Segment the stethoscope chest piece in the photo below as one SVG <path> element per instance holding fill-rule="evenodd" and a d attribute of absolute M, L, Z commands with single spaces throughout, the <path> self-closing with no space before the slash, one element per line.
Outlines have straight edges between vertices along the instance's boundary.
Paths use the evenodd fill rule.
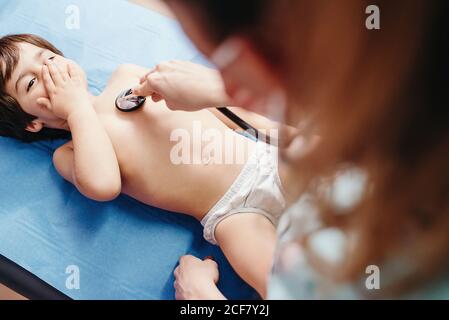
<path fill-rule="evenodd" d="M 128 89 L 130 90 L 125 90 L 118 95 L 115 102 L 116 108 L 123 112 L 130 112 L 142 107 L 146 100 L 146 98 L 142 96 L 138 96 L 132 95 L 132 89 Z"/>

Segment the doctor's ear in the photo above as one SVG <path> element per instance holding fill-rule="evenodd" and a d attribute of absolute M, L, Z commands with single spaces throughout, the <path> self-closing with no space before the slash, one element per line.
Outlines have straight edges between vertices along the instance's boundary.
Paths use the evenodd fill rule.
<path fill-rule="evenodd" d="M 266 58 L 254 47 L 250 41 L 242 37 L 233 37 L 222 43 L 214 52 L 210 58 L 213 63 L 217 66 L 221 73 L 225 84 L 228 95 L 237 103 L 241 106 L 245 106 L 264 97 L 268 93 L 279 86 L 279 80 L 274 68 Z"/>
<path fill-rule="evenodd" d="M 25 130 L 30 132 L 35 133 L 39 132 L 43 129 L 44 125 L 45 124 L 41 121 L 36 119 L 34 120 L 28 124 Z"/>

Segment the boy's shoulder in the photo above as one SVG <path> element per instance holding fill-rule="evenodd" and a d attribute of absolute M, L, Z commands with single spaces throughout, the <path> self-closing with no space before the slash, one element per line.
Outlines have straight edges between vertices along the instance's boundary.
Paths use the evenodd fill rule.
<path fill-rule="evenodd" d="M 113 72 L 112 77 L 119 75 L 127 74 L 130 75 L 135 75 L 139 77 L 142 77 L 145 73 L 149 71 L 149 69 L 138 65 L 132 64 L 122 64 L 117 67 L 115 71 Z"/>
<path fill-rule="evenodd" d="M 115 90 L 117 86 L 119 87 L 126 86 L 128 82 L 132 81 L 132 85 L 137 84 L 139 79 L 147 73 L 149 69 L 138 65 L 132 64 L 123 64 L 118 66 L 112 74 L 110 78 L 106 87 L 107 88 Z"/>

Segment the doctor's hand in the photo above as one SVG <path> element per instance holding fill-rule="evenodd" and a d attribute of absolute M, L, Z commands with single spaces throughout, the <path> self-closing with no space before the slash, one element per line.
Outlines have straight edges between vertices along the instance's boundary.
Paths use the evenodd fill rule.
<path fill-rule="evenodd" d="M 183 61 L 172 61 L 158 64 L 154 69 L 141 78 L 139 86 L 133 88 L 133 94 L 143 96 L 151 96 L 155 103 L 163 99 L 171 110 L 197 111 L 206 108 L 223 106 L 229 103 L 230 100 L 226 93 L 223 81 L 219 72 L 215 70 L 191 62 Z"/>
<path fill-rule="evenodd" d="M 190 255 L 185 255 L 180 258 L 179 265 L 174 272 L 175 280 L 174 285 L 176 292 L 176 300 L 212 300 L 225 299 L 216 286 L 219 276 L 218 266 L 216 262 L 208 258 L 202 260 Z"/>

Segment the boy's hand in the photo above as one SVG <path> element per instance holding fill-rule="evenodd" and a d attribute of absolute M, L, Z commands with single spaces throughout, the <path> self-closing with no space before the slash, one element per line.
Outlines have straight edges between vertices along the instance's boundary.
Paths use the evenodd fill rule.
<path fill-rule="evenodd" d="M 49 105 L 56 116 L 66 121 L 71 114 L 89 106 L 90 104 L 86 87 L 82 77 L 82 74 L 75 65 L 69 62 L 64 66 L 59 63 L 56 63 L 52 60 L 48 60 L 44 66 L 43 65 L 42 73 L 44 85 L 49 95 L 49 101 L 43 101 L 48 99 L 44 98 L 38 99 L 38 103 Z"/>

